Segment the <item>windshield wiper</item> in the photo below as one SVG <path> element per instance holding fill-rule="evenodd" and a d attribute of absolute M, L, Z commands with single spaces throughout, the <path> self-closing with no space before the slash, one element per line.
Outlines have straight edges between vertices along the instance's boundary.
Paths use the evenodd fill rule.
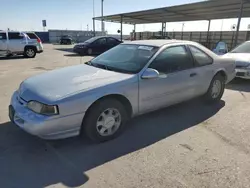
<path fill-rule="evenodd" d="M 91 66 L 93 66 L 99 68 L 100 68 L 108 70 L 108 67 L 105 65 L 101 64 L 93 63 L 90 61 L 86 63 Z"/>
<path fill-rule="evenodd" d="M 92 63 L 91 61 L 88 61 L 86 64 L 90 66 L 92 66 L 103 69 L 116 72 L 131 74 L 134 74 L 134 72 L 121 69 L 105 65 L 96 63 Z"/>

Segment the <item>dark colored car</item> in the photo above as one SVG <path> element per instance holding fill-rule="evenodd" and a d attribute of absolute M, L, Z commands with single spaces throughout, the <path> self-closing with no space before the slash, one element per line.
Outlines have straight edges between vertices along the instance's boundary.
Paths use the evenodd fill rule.
<path fill-rule="evenodd" d="M 121 41 L 115 38 L 111 37 L 99 36 L 101 37 L 94 37 L 82 43 L 79 43 L 74 46 L 73 51 L 81 55 L 97 55 L 102 53 L 116 46 L 121 43 L 122 43 Z"/>
<path fill-rule="evenodd" d="M 68 35 L 65 35 L 61 37 L 59 43 L 62 44 L 72 44 L 73 42 L 73 41 L 72 37 Z"/>
<path fill-rule="evenodd" d="M 148 39 L 172 39 L 168 36 L 154 35 L 156 36 L 152 36 Z"/>

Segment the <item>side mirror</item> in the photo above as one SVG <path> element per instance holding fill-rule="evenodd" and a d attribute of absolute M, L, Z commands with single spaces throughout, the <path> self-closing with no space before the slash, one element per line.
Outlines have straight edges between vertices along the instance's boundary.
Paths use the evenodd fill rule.
<path fill-rule="evenodd" d="M 142 77 L 140 78 L 145 79 L 152 79 L 160 77 L 159 76 L 159 72 L 156 70 L 151 68 L 147 68 L 142 75 Z"/>

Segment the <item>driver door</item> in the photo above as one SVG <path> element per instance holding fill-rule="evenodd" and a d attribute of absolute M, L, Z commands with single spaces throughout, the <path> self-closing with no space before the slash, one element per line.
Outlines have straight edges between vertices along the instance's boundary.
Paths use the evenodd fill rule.
<path fill-rule="evenodd" d="M 177 45 L 168 47 L 159 54 L 148 67 L 154 69 L 159 72 L 159 77 L 152 79 L 140 79 L 139 88 L 139 107 L 140 113 L 143 113 L 154 110 L 187 100 L 195 96 L 195 88 L 197 84 L 197 80 L 196 78 L 197 74 L 194 69 L 194 62 L 192 57 L 190 53 L 184 45 Z"/>
<path fill-rule="evenodd" d="M 93 42 L 93 44 L 91 46 L 94 53 L 95 54 L 100 54 L 106 51 L 107 49 L 107 42 L 105 36 L 104 38 L 100 38 Z"/>

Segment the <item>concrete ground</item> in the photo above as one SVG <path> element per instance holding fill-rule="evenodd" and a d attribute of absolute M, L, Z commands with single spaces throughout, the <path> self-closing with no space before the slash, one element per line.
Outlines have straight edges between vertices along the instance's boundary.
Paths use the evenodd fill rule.
<path fill-rule="evenodd" d="M 18 87 L 21 81 L 30 76 L 62 67 L 83 63 L 92 57 L 80 57 L 69 52 L 70 46 L 61 46 L 45 45 L 45 52 L 32 59 L 19 58 L 15 57 L 8 59 L 0 58 L 0 172 L 0 187 L 7 188 L 34 188 L 51 187 L 55 188 L 70 187 L 111 188 L 130 188 L 155 187 L 188 188 L 192 187 L 203 188 L 228 188 L 246 188 L 250 186 L 250 115 L 250 81 L 236 80 L 229 84 L 220 103 L 216 105 L 208 106 L 198 100 L 194 100 L 136 118 L 129 123 L 126 132 L 115 140 L 101 144 L 91 144 L 87 140 L 76 138 L 54 141 L 42 140 L 28 134 L 9 122 L 7 109 L 11 95 Z"/>

